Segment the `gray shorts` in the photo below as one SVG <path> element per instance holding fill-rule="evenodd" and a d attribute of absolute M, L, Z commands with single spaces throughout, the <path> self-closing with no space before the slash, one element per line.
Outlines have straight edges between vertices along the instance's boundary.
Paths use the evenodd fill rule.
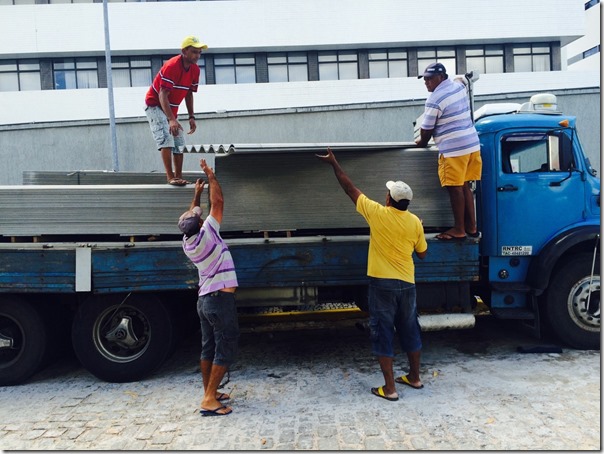
<path fill-rule="evenodd" d="M 211 361 L 218 366 L 230 366 L 235 360 L 238 348 L 239 330 L 238 319 L 234 293 L 217 291 L 210 294 L 199 296 L 197 304 L 197 311 L 200 319 L 202 339 L 201 359 Z"/>
<path fill-rule="evenodd" d="M 177 136 L 173 136 L 170 132 L 168 119 L 160 106 L 146 106 L 145 111 L 153 137 L 157 145 L 158 149 L 167 148 L 172 148 L 172 154 L 180 154 L 183 152 L 178 148 L 185 145 L 185 142 L 183 130 L 179 130 Z"/>

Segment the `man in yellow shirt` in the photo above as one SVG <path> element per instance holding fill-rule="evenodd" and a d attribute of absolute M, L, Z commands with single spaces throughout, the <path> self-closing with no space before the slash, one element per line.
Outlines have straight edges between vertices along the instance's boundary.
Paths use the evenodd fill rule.
<path fill-rule="evenodd" d="M 365 218 L 370 228 L 370 237 L 367 274 L 370 279 L 368 297 L 372 351 L 377 357 L 386 385 L 371 389 L 372 394 L 394 402 L 399 399 L 395 386 L 395 382 L 419 389 L 423 387 L 419 375 L 421 347 L 421 333 L 417 314 L 413 254 L 422 259 L 426 256 L 427 248 L 423 227 L 419 218 L 406 210 L 413 196 L 411 188 L 402 181 L 388 181 L 386 185 L 388 189 L 385 206 L 367 198 L 353 183 L 340 166 L 329 147 L 326 155 L 315 155 L 320 159 L 332 166 L 336 177 L 340 185 L 356 206 L 357 211 Z M 394 352 L 393 345 L 395 331 L 398 335 L 402 350 L 406 352 L 409 362 L 409 374 L 394 378 L 393 365 Z"/>

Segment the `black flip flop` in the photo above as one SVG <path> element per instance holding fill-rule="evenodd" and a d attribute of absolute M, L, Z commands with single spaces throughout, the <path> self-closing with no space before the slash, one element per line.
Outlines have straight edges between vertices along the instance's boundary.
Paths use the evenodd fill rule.
<path fill-rule="evenodd" d="M 231 413 L 232 413 L 232 409 L 229 411 L 225 413 L 219 413 L 220 410 L 227 409 L 227 407 L 223 406 L 221 406 L 213 410 L 208 410 L 201 408 L 200 413 L 202 417 L 213 416 L 225 416 Z"/>

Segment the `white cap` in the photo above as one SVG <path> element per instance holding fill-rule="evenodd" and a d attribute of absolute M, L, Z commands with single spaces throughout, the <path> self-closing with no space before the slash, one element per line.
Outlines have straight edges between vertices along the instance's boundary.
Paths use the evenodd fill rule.
<path fill-rule="evenodd" d="M 411 201 L 413 197 L 413 193 L 409 185 L 401 181 L 387 181 L 386 186 L 390 192 L 390 195 L 393 200 L 397 202 L 404 199 Z"/>

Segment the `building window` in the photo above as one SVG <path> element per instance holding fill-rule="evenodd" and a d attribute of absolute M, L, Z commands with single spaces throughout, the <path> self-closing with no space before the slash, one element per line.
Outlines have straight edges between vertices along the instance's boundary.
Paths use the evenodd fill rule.
<path fill-rule="evenodd" d="M 114 57 L 111 59 L 112 67 L 112 71 L 113 85 L 116 87 L 127 87 L 148 86 L 152 83 L 151 64 L 151 59 L 147 57 Z"/>
<path fill-rule="evenodd" d="M 408 63 L 407 52 L 402 49 L 388 49 L 386 50 L 377 50 L 368 52 L 369 68 L 369 78 L 385 78 L 408 77 Z"/>
<path fill-rule="evenodd" d="M 64 59 L 57 59 L 53 60 L 53 68 L 54 86 L 56 90 L 65 89 L 73 89 L 98 88 L 98 73 L 97 69 L 98 65 L 95 58 L 66 58 Z"/>
<path fill-rule="evenodd" d="M 490 73 L 504 73 L 504 50 L 502 45 L 488 45 L 486 46 L 469 46 L 466 50 L 466 63 L 467 71 L 477 71 L 481 74 Z"/>
<path fill-rule="evenodd" d="M 600 3 L 600 0 L 590 0 L 586 2 L 584 6 L 585 8 L 585 10 L 587 10 L 595 6 Z"/>
<path fill-rule="evenodd" d="M 528 44 L 526 45 L 515 46 L 513 50 L 514 62 L 514 72 L 528 72 L 551 71 L 551 50 L 549 45 L 532 45 Z"/>
<path fill-rule="evenodd" d="M 214 56 L 215 73 L 216 79 L 216 84 L 231 84 L 256 83 L 255 64 L 255 58 L 253 54 L 224 54 Z"/>
<path fill-rule="evenodd" d="M 37 2 L 34 0 L 0 0 L 0 5 L 19 5 L 34 4 Z"/>
<path fill-rule="evenodd" d="M 308 58 L 306 53 L 291 52 L 293 53 L 271 53 L 267 54 L 268 73 L 269 82 L 305 81 L 308 81 Z"/>
<path fill-rule="evenodd" d="M 445 47 L 441 48 L 419 48 L 417 54 L 419 74 L 423 74 L 425 68 L 431 63 L 438 62 L 444 65 L 448 74 L 456 74 L 456 58 L 455 49 L 452 47 Z"/>
<path fill-rule="evenodd" d="M 207 84 L 206 73 L 206 61 L 204 56 L 201 56 L 198 61 L 198 65 L 200 68 L 200 72 L 199 85 L 203 85 Z"/>
<path fill-rule="evenodd" d="M 41 86 L 40 65 L 38 60 L 4 60 L 0 62 L 0 91 L 20 91 L 41 90 Z"/>
<path fill-rule="evenodd" d="M 319 74 L 319 80 L 335 80 L 358 79 L 358 56 L 356 51 L 338 51 L 334 52 L 319 52 L 318 56 Z"/>
<path fill-rule="evenodd" d="M 598 45 L 596 46 L 583 52 L 583 58 L 587 58 L 588 57 L 596 54 L 600 52 L 600 45 Z"/>

